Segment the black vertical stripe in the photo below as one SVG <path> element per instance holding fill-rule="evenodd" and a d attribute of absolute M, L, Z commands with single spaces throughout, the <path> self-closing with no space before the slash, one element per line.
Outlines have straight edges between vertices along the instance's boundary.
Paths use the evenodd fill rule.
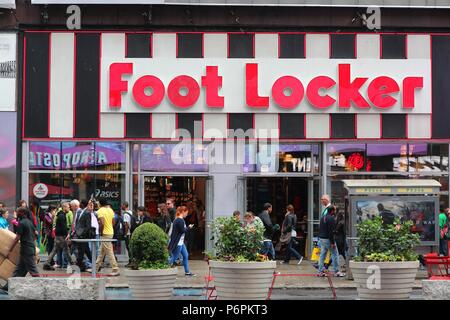
<path fill-rule="evenodd" d="M 279 58 L 305 58 L 304 50 L 304 46 L 305 38 L 304 34 L 280 34 L 279 37 L 280 42 L 279 43 Z"/>
<path fill-rule="evenodd" d="M 301 113 L 281 113 L 280 116 L 280 139 L 305 139 L 304 128 L 304 120 L 305 114 Z"/>
<path fill-rule="evenodd" d="M 150 58 L 152 55 L 151 44 L 152 46 L 151 39 L 151 34 L 143 33 L 131 33 L 126 35 L 126 42 L 127 46 L 126 51 L 126 58 Z"/>
<path fill-rule="evenodd" d="M 184 129 L 188 131 L 192 139 L 193 138 L 202 138 L 202 114 L 200 113 L 178 113 L 178 129 Z M 195 125 L 196 121 L 200 128 L 196 130 L 198 130 L 197 135 L 195 135 Z"/>
<path fill-rule="evenodd" d="M 234 130 L 238 130 L 242 129 L 245 132 L 250 129 L 253 129 L 253 116 L 255 116 L 251 113 L 230 113 L 229 116 L 229 124 L 228 129 Z M 229 132 L 229 134 L 233 135 L 233 132 Z"/>
<path fill-rule="evenodd" d="M 177 51 L 178 49 L 177 56 L 179 58 L 203 58 L 203 34 L 194 33 L 178 33 L 177 36 Z"/>
<path fill-rule="evenodd" d="M 331 34 L 331 58 L 342 59 L 355 59 L 355 34 Z"/>
<path fill-rule="evenodd" d="M 99 135 L 99 91 L 100 45 L 100 34 L 96 33 L 84 33 L 82 34 L 76 34 L 76 77 L 75 84 L 76 88 L 75 97 L 76 101 L 75 108 L 75 138 L 97 138 Z"/>
<path fill-rule="evenodd" d="M 150 138 L 150 113 L 125 113 L 126 121 L 126 127 L 125 138 Z"/>
<path fill-rule="evenodd" d="M 450 71 L 450 36 L 432 36 L 432 104 L 433 108 L 432 113 L 432 139 L 446 139 L 450 138 L 450 128 L 448 121 L 450 118 L 450 100 L 448 97 L 450 78 L 449 69 Z"/>
<path fill-rule="evenodd" d="M 254 58 L 254 47 L 253 49 L 254 34 L 229 34 L 229 58 Z"/>
<path fill-rule="evenodd" d="M 331 126 L 332 130 L 331 134 L 331 138 L 338 139 L 352 139 L 356 138 L 355 127 L 355 114 L 331 114 Z"/>
<path fill-rule="evenodd" d="M 22 85 L 19 85 L 17 87 L 18 106 L 17 111 L 16 126 L 17 130 L 16 135 L 16 168 L 22 168 L 22 159 L 23 155 L 22 150 L 22 117 L 24 110 L 21 109 L 23 98 L 24 100 L 23 93 L 24 89 Z M 24 66 L 23 62 L 25 57 L 24 56 L 24 33 L 19 32 L 18 37 L 18 41 L 17 46 L 18 50 L 17 71 L 17 83 L 22 84 L 23 78 L 23 70 Z M 20 200 L 22 187 L 22 170 L 16 170 L 16 183 L 15 204 Z"/>
<path fill-rule="evenodd" d="M 25 110 L 24 121 L 25 119 L 24 134 L 26 138 L 48 138 L 48 120 L 49 112 L 48 108 L 49 100 L 49 33 L 26 33 L 26 61 L 25 72 L 26 76 L 25 85 Z"/>
<path fill-rule="evenodd" d="M 406 59 L 406 44 L 405 46 L 406 37 L 405 35 L 383 34 L 381 36 L 382 54 L 381 59 Z"/>
<path fill-rule="evenodd" d="M 382 138 L 387 138 L 402 139 L 406 138 L 406 114 L 382 114 Z"/>

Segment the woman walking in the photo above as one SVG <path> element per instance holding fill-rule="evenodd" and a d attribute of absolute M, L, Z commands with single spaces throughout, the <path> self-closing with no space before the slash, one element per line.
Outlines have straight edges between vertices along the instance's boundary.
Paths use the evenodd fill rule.
<path fill-rule="evenodd" d="M 289 264 L 292 253 L 298 260 L 298 265 L 300 265 L 303 259 L 300 253 L 294 248 L 295 240 L 297 234 L 296 232 L 297 218 L 295 214 L 293 205 L 288 205 L 286 209 L 286 213 L 285 218 L 283 222 L 280 241 L 287 245 L 285 257 L 284 261 L 280 262 L 283 264 Z"/>
<path fill-rule="evenodd" d="M 176 217 L 173 223 L 171 236 L 168 248 L 170 255 L 169 264 L 174 265 L 181 252 L 183 259 L 183 264 L 186 276 L 196 276 L 189 271 L 188 257 L 188 253 L 186 247 L 184 243 L 185 236 L 188 229 L 193 227 L 193 225 L 186 226 L 184 218 L 187 216 L 188 212 L 187 208 L 185 206 L 177 207 L 176 213 Z"/>
<path fill-rule="evenodd" d="M 170 214 L 167 207 L 165 203 L 160 203 L 158 206 L 158 212 L 157 225 L 168 234 L 171 226 L 172 222 L 170 218 Z"/>
<path fill-rule="evenodd" d="M 343 212 L 339 212 L 337 215 L 335 234 L 335 240 L 337 248 L 339 253 L 344 258 L 344 262 L 346 259 L 346 253 L 347 249 L 346 240 L 345 221 L 345 217 Z"/>

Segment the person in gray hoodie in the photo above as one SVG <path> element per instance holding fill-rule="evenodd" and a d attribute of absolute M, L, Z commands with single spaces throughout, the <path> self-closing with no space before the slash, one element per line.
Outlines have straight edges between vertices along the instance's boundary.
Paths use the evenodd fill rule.
<path fill-rule="evenodd" d="M 264 210 L 260 213 L 259 217 L 263 223 L 265 228 L 263 246 L 261 250 L 261 254 L 266 255 L 268 256 L 270 260 L 275 260 L 275 250 L 273 245 L 272 238 L 274 231 L 274 227 L 271 220 L 270 215 L 272 212 L 272 205 L 269 203 L 265 203 L 264 206 Z"/>

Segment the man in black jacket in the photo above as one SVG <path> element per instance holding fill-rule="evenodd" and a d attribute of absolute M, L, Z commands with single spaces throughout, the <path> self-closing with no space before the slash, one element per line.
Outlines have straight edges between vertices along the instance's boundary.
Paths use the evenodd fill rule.
<path fill-rule="evenodd" d="M 336 224 L 335 214 L 336 208 L 330 205 L 330 197 L 327 195 L 323 195 L 321 199 L 321 203 L 325 208 L 322 212 L 320 220 L 319 230 L 320 252 L 319 267 L 319 271 L 318 276 L 322 277 L 327 275 L 324 272 L 324 262 L 327 255 L 328 251 L 331 251 L 331 258 L 334 271 L 336 277 L 341 277 L 346 276 L 339 271 L 339 254 L 336 245 L 334 236 Z"/>
<path fill-rule="evenodd" d="M 271 220 L 270 215 L 272 211 L 272 206 L 270 203 L 266 203 L 265 205 L 264 203 L 264 209 L 259 216 L 263 223 L 265 228 L 263 246 L 261 250 L 261 254 L 266 255 L 268 256 L 270 260 L 274 260 L 275 258 L 275 251 L 272 240 L 273 233 L 274 231 L 274 227 Z"/>
<path fill-rule="evenodd" d="M 66 240 L 68 236 L 68 232 L 66 214 L 70 210 L 69 203 L 62 203 L 62 209 L 58 212 L 56 217 L 55 236 L 56 234 L 54 247 L 47 260 L 48 262 L 52 261 L 55 255 L 57 254 L 58 250 L 62 250 L 66 258 L 69 265 L 71 265 L 72 261 Z M 47 262 L 44 266 L 44 270 L 54 270 L 54 267 L 50 266 Z"/>
<path fill-rule="evenodd" d="M 77 216 L 77 220 L 75 226 L 75 234 L 77 239 L 88 239 L 94 236 L 91 232 L 92 225 L 91 224 L 91 213 L 94 209 L 94 205 L 92 201 L 89 201 L 87 207 Z M 81 272 L 87 271 L 84 261 L 84 255 L 86 255 L 89 260 L 92 261 L 92 258 L 88 243 L 80 242 L 76 245 L 78 246 L 77 257 L 77 264 L 79 267 Z"/>

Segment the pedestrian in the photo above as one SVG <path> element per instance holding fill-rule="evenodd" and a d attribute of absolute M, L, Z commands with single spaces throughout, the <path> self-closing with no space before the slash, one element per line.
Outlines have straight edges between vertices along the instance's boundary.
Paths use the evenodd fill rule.
<path fill-rule="evenodd" d="M 77 239 L 77 236 L 75 231 L 76 227 L 76 225 L 80 216 L 83 211 L 83 209 L 81 209 L 81 205 L 79 201 L 77 199 L 73 199 L 70 203 L 70 207 L 71 211 L 73 214 L 73 220 L 70 227 L 69 239 Z M 78 256 L 77 252 L 78 250 L 79 243 L 70 241 L 71 243 L 71 254 Z"/>
<path fill-rule="evenodd" d="M 336 216 L 337 216 L 336 220 L 335 239 L 336 245 L 339 253 L 344 259 L 345 262 L 346 260 L 347 242 L 346 237 L 346 233 L 345 216 L 343 212 L 339 211 Z"/>
<path fill-rule="evenodd" d="M 176 260 L 179 256 L 180 252 L 183 258 L 183 263 L 185 274 L 185 276 L 196 276 L 189 271 L 188 256 L 189 256 L 184 241 L 187 229 L 193 227 L 193 225 L 186 226 L 184 218 L 188 215 L 188 210 L 185 206 L 177 207 L 176 213 L 176 217 L 173 223 L 172 231 L 170 240 L 168 248 L 170 255 L 169 263 L 171 266 L 174 265 Z"/>
<path fill-rule="evenodd" d="M 166 205 L 167 204 L 161 203 L 158 206 L 158 212 L 159 216 L 157 220 L 157 224 L 167 235 L 169 232 L 171 227 L 172 221 L 171 221 L 169 212 Z"/>
<path fill-rule="evenodd" d="M 271 220 L 270 215 L 272 212 L 272 206 L 269 202 L 264 204 L 264 209 L 259 216 L 263 223 L 265 228 L 263 246 L 261 250 L 261 254 L 266 255 L 271 260 L 275 260 L 275 250 L 273 245 L 272 238 L 274 230 L 274 227 Z"/>
<path fill-rule="evenodd" d="M 129 247 L 132 231 L 132 225 L 136 227 L 135 217 L 134 217 L 132 212 L 129 208 L 129 203 L 125 201 L 121 204 L 122 215 L 125 227 L 125 238 L 124 238 L 128 256 L 129 260 L 128 265 L 127 263 L 126 267 L 130 266 L 130 262 L 131 260 L 130 255 L 131 255 Z"/>
<path fill-rule="evenodd" d="M 185 221 L 186 225 L 192 225 L 192 228 L 188 228 L 187 232 L 186 233 L 185 241 L 187 245 L 187 249 L 190 254 L 194 251 L 196 228 L 198 225 L 198 219 L 196 210 L 192 201 L 191 201 L 187 203 L 186 207 L 188 211 L 188 213 L 186 217 L 185 216 Z"/>
<path fill-rule="evenodd" d="M 233 215 L 234 218 L 238 221 L 240 221 L 240 217 L 241 215 L 240 211 L 236 210 L 237 211 L 234 211 L 232 215 Z"/>
<path fill-rule="evenodd" d="M 104 199 L 100 199 L 100 208 L 97 214 L 98 215 L 99 229 L 101 237 L 100 238 L 104 240 L 109 240 L 113 239 L 114 233 L 114 211 L 108 206 L 108 202 Z M 105 241 L 101 243 L 100 253 L 96 261 L 97 265 L 97 273 L 101 270 L 105 256 L 107 255 L 112 266 L 112 272 L 111 276 L 117 276 L 120 274 L 118 265 L 114 255 L 112 243 L 108 241 Z"/>
<path fill-rule="evenodd" d="M 114 236 L 113 238 L 118 241 L 113 243 L 114 252 L 117 252 L 121 246 L 121 242 L 125 240 L 126 230 L 125 224 L 122 212 L 120 209 L 115 215 L 114 220 Z"/>
<path fill-rule="evenodd" d="M 94 236 L 93 231 L 95 232 L 92 227 L 91 214 L 94 210 L 94 205 L 92 201 L 89 201 L 85 209 L 80 212 L 77 216 L 75 227 L 75 235 L 76 239 L 90 239 Z M 93 271 L 87 267 L 84 261 L 84 256 L 87 256 L 88 260 L 92 261 L 92 256 L 89 247 L 88 243 L 84 242 L 78 242 L 77 245 L 77 264 L 80 269 L 80 272 Z"/>
<path fill-rule="evenodd" d="M 7 209 L 5 208 L 0 208 L 0 229 L 8 229 L 9 227 L 8 216 L 9 214 Z"/>
<path fill-rule="evenodd" d="M 16 210 L 19 223 L 17 229 L 16 237 L 9 253 L 6 258 L 8 258 L 16 244 L 20 241 L 20 255 L 19 262 L 12 276 L 13 277 L 25 277 L 29 272 L 32 277 L 39 277 L 39 271 L 36 264 L 36 254 L 35 243 L 37 235 L 36 229 L 33 223 L 29 218 L 31 214 L 28 208 L 21 207 Z M 8 292 L 8 283 L 1 289 Z"/>
<path fill-rule="evenodd" d="M 69 256 L 70 254 L 70 249 L 68 244 L 71 227 L 72 226 L 67 224 L 67 216 L 71 213 L 70 210 L 70 203 L 68 202 L 63 202 L 58 212 L 57 213 L 55 218 L 53 222 L 53 229 L 56 230 L 56 219 L 61 212 L 63 212 L 66 219 L 66 224 L 67 236 L 65 241 L 69 250 Z M 68 264 L 68 261 L 63 253 L 63 249 L 61 248 L 57 248 L 57 263 L 53 266 L 56 268 L 67 268 Z M 56 234 L 55 236 L 55 246 L 56 244 Z"/>
<path fill-rule="evenodd" d="M 248 228 L 258 225 L 262 227 L 264 227 L 264 225 L 260 218 L 256 216 L 255 216 L 253 212 L 249 211 L 244 214 L 244 220 L 243 227 Z"/>
<path fill-rule="evenodd" d="M 320 220 L 319 229 L 320 252 L 319 265 L 319 271 L 318 276 L 320 277 L 327 276 L 324 272 L 324 262 L 327 255 L 328 251 L 331 251 L 331 256 L 332 264 L 336 277 L 342 277 L 346 275 L 339 271 L 339 253 L 337 249 L 334 236 L 335 236 L 335 232 L 336 224 L 335 214 L 336 208 L 331 205 L 330 197 L 327 195 L 322 195 L 321 200 L 322 204 L 325 208 L 322 212 Z"/>
<path fill-rule="evenodd" d="M 46 247 L 46 251 L 49 256 L 52 251 L 53 251 L 54 245 L 54 240 L 55 236 L 53 233 L 53 220 L 55 219 L 57 210 L 56 206 L 50 205 L 47 209 L 47 210 L 44 217 L 43 224 L 43 232 L 45 239 Z M 49 261 L 51 266 L 55 265 L 54 264 L 54 260 L 52 259 L 53 260 Z"/>
<path fill-rule="evenodd" d="M 27 202 L 24 200 L 20 200 L 18 203 L 18 208 L 28 208 Z M 31 218 L 31 214 L 30 213 L 26 213 L 29 214 L 29 215 Z"/>
<path fill-rule="evenodd" d="M 439 240 L 439 255 L 442 256 L 448 256 L 448 242 L 447 235 L 449 230 L 448 229 L 448 217 L 446 211 L 441 207 L 439 218 L 440 239 Z"/>
<path fill-rule="evenodd" d="M 55 240 L 54 247 L 52 251 L 48 257 L 48 261 L 44 265 L 44 270 L 55 270 L 56 266 L 51 266 L 51 262 L 56 254 L 57 254 L 58 250 L 61 250 L 68 264 L 67 269 L 70 274 L 71 269 L 70 265 L 72 265 L 72 260 L 70 255 L 68 246 L 67 241 L 69 235 L 67 227 L 67 219 L 66 215 L 69 207 L 69 203 L 63 203 L 62 207 L 63 209 L 58 212 L 55 221 Z"/>
<path fill-rule="evenodd" d="M 176 211 L 175 202 L 173 198 L 167 198 L 166 201 L 166 205 L 169 212 L 172 223 L 175 219 Z"/>
<path fill-rule="evenodd" d="M 93 230 L 92 236 L 94 238 L 98 240 L 100 239 L 100 231 L 97 213 L 99 206 L 98 202 L 93 199 L 89 200 L 93 203 L 93 207 L 94 207 L 93 211 L 91 211 L 91 228 L 96 231 L 94 232 Z M 99 242 L 95 242 L 95 244 L 91 244 L 91 254 L 95 249 L 97 257 L 99 256 L 99 250 L 100 246 Z"/>
<path fill-rule="evenodd" d="M 296 240 L 295 241 L 297 234 L 296 230 L 297 222 L 297 217 L 294 211 L 294 205 L 288 205 L 286 209 L 286 213 L 285 218 L 283 222 L 281 233 L 282 234 L 280 240 L 287 245 L 284 261 L 280 262 L 283 264 L 289 264 L 292 253 L 298 260 L 297 265 L 300 265 L 303 259 L 303 257 L 294 247 Z"/>

